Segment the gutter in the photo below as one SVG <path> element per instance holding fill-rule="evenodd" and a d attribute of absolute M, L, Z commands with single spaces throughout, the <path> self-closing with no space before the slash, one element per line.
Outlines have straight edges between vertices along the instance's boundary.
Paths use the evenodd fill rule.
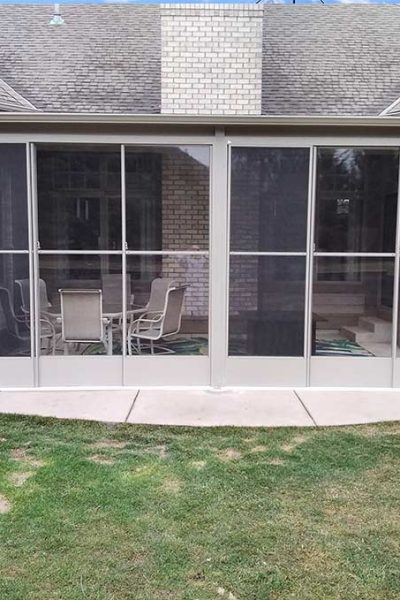
<path fill-rule="evenodd" d="M 130 114 L 96 113 L 69 113 L 33 112 L 0 112 L 0 123 L 31 123 L 46 124 L 51 123 L 58 124 L 62 123 L 77 124 L 123 124 L 158 125 L 194 125 L 222 126 L 239 125 L 290 126 L 317 126 L 374 127 L 395 128 L 400 127 L 400 116 L 289 116 L 276 116 L 262 115 L 258 116 L 220 115 L 189 115 L 167 114 Z"/>

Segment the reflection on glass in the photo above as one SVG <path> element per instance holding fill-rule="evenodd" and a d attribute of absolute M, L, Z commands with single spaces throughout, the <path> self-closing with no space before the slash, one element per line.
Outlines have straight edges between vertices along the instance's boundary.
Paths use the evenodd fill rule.
<path fill-rule="evenodd" d="M 229 326 L 229 354 L 251 356 L 304 356 L 305 270 L 305 258 L 299 257 L 231 256 L 230 263 Z"/>
<path fill-rule="evenodd" d="M 208 250 L 209 208 L 209 148 L 204 146 L 150 147 L 130 147 L 126 149 L 126 202 L 127 242 L 129 250 Z"/>
<path fill-rule="evenodd" d="M 131 282 L 131 295 L 135 304 L 129 319 L 131 323 L 132 340 L 129 349 L 130 354 L 151 352 L 149 338 L 145 332 L 146 324 L 133 324 L 147 313 L 150 319 L 155 318 L 160 319 L 153 329 L 158 328 L 160 338 L 155 341 L 155 354 L 201 355 L 208 354 L 208 256 L 199 255 L 164 255 L 162 256 L 127 256 L 127 272 Z M 167 291 L 171 288 L 183 288 L 182 298 L 169 296 Z M 173 334 L 167 333 L 163 328 L 169 320 L 177 325 L 172 328 Z M 139 336 L 140 349 L 136 342 Z M 143 338 L 138 334 L 143 333 Z"/>
<path fill-rule="evenodd" d="M 78 145 L 62 146 L 58 145 L 50 146 L 38 146 L 37 155 L 39 237 L 41 249 L 96 250 L 121 250 L 121 171 L 120 148 L 110 146 L 82 146 Z"/>
<path fill-rule="evenodd" d="M 5 254 L 0 256 L 0 356 L 30 356 L 30 311 L 29 300 L 27 305 L 23 304 L 19 282 L 23 281 L 27 282 L 28 296 L 29 299 L 29 262 L 27 255 Z"/>
<path fill-rule="evenodd" d="M 313 341 L 312 354 L 319 356 L 346 356 L 391 357 L 393 289 L 393 281 L 394 263 L 392 259 L 345 257 L 338 258 L 320 257 L 315 259 L 315 272 L 313 290 L 312 319 Z"/>
<path fill-rule="evenodd" d="M 231 163 L 231 251 L 305 251 L 306 243 L 307 205 L 309 170 L 309 149 L 295 148 L 233 148 Z"/>
<path fill-rule="evenodd" d="M 399 154 L 396 149 L 323 148 L 318 150 L 317 166 L 316 213 L 315 229 L 316 251 L 327 252 L 394 252 L 395 242 Z"/>
<path fill-rule="evenodd" d="M 0 249 L 15 250 L 28 250 L 27 196 L 26 148 L 24 144 L 0 144 Z"/>
<path fill-rule="evenodd" d="M 54 329 L 54 351 L 51 347 L 51 353 L 90 355 L 106 354 L 117 355 L 122 353 L 122 266 L 121 257 L 113 255 L 40 255 L 39 272 L 40 313 L 41 319 L 50 321 Z M 50 354 L 47 348 L 41 354 Z M 131 301 L 130 296 L 127 300 L 128 307 Z"/>

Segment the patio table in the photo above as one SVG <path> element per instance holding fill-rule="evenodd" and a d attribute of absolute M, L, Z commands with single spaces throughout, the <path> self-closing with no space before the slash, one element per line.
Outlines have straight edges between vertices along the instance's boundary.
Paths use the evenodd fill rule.
<path fill-rule="evenodd" d="M 109 342 L 107 345 L 107 355 L 112 355 L 113 349 L 113 322 L 117 320 L 122 322 L 123 314 L 122 306 L 117 303 L 103 303 L 102 312 L 102 317 L 108 321 L 105 325 Z M 61 314 L 59 306 L 52 306 L 40 312 L 52 320 L 61 322 Z M 128 309 L 126 312 L 127 317 L 145 312 L 145 307 L 137 307 Z"/>

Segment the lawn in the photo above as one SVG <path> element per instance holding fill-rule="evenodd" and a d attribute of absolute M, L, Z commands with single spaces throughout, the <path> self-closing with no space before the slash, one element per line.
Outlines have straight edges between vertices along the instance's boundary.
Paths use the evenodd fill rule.
<path fill-rule="evenodd" d="M 330 429 L 205 429 L 145 427 L 72 422 L 1 416 L 0 427 L 0 600 L 176 600 L 359 599 L 388 600 L 400 597 L 400 424 Z"/>

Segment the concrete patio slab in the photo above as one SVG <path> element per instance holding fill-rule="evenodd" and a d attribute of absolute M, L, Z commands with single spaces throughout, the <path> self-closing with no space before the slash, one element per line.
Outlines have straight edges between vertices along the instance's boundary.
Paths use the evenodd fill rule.
<path fill-rule="evenodd" d="M 373 390 L 369 391 L 345 391 L 297 390 L 298 395 L 313 417 L 317 425 L 324 426 L 358 424 L 400 420 L 400 390 L 388 391 Z"/>
<path fill-rule="evenodd" d="M 117 391 L 113 390 L 105 391 L 72 391 L 0 391 L 0 412 L 5 413 L 54 417 L 65 419 L 77 419 L 110 422 L 123 422 L 127 416 L 138 390 Z"/>
<path fill-rule="evenodd" d="M 312 421 L 294 393 L 289 390 L 225 391 L 141 390 L 127 422 L 133 423 L 198 426 L 263 426 L 267 427 L 286 426 L 313 426 Z"/>

